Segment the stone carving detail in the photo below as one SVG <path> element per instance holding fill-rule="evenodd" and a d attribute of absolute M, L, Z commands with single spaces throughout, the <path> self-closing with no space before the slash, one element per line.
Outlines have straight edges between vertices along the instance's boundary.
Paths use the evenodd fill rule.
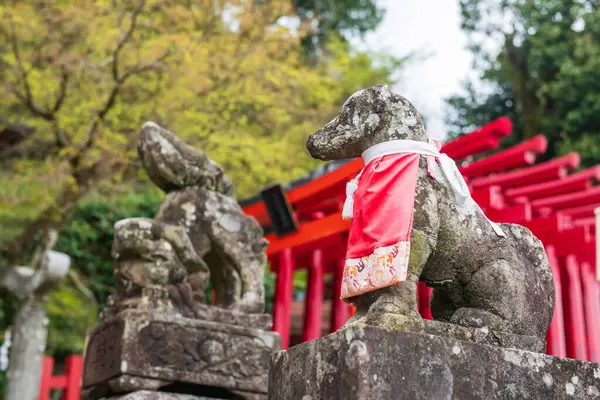
<path fill-rule="evenodd" d="M 124 329 L 122 320 L 115 319 L 111 321 L 103 324 L 96 328 L 93 335 L 88 335 L 86 346 L 85 363 L 84 362 L 85 374 L 83 383 L 86 387 L 86 381 L 96 383 L 106 377 L 110 377 L 118 375 L 121 371 L 121 356 L 122 352 L 120 340 L 116 340 Z M 93 346 L 89 346 L 90 341 L 94 341 Z"/>
<path fill-rule="evenodd" d="M 264 375 L 267 370 L 271 349 L 254 338 L 247 336 L 233 336 L 227 332 L 205 331 L 193 332 L 198 337 L 190 338 L 191 331 L 187 327 L 174 324 L 155 322 L 141 329 L 136 344 L 136 353 L 139 357 L 139 362 L 157 367 L 184 370 L 188 373 L 208 373 L 230 377 L 247 379 Z"/>
<path fill-rule="evenodd" d="M 112 252 L 115 263 L 116 288 L 102 315 L 103 322 L 88 334 L 83 382 L 83 399 L 96 400 L 107 396 L 142 391 L 155 391 L 157 398 L 167 398 L 158 392 L 176 385 L 184 385 L 182 395 L 197 395 L 207 399 L 214 395 L 219 398 L 264 399 L 266 395 L 269 359 L 271 353 L 280 349 L 280 337 L 275 333 L 265 331 L 272 327 L 271 315 L 264 314 L 264 269 L 266 262 L 264 233 L 258 222 L 243 213 L 234 196 L 233 185 L 222 169 L 201 151 L 188 145 L 176 136 L 153 123 L 146 123 L 141 130 L 138 148 L 139 157 L 151 180 L 166 193 L 166 198 L 155 218 L 129 218 L 116 223 Z M 210 283 L 215 294 L 215 306 L 207 306 L 205 294 Z"/>
<path fill-rule="evenodd" d="M 175 382 L 179 382 L 247 391 L 257 393 L 266 390 L 269 359 L 272 352 L 279 349 L 279 339 L 276 334 L 252 328 L 216 323 L 204 320 L 176 317 L 163 313 L 152 313 L 129 309 L 91 331 L 88 338 L 83 387 L 88 388 L 108 381 L 113 392 L 125 392 L 133 390 L 155 390 Z M 103 360 L 109 347 L 113 351 Z"/>
<path fill-rule="evenodd" d="M 547 258 L 541 242 L 526 228 L 511 224 L 499 224 L 507 237 L 498 236 L 482 213 L 465 209 L 458 204 L 447 180 L 441 173 L 434 179 L 429 176 L 426 157 L 421 157 L 416 187 L 410 254 L 407 280 L 396 285 L 361 295 L 353 299 L 357 306 L 357 312 L 353 320 L 382 325 L 401 330 L 409 326 L 419 326 L 418 330 L 424 330 L 423 323 L 393 324 L 388 316 L 392 313 L 420 320 L 415 299 L 417 281 L 424 281 L 434 289 L 431 305 L 431 311 L 435 320 L 469 328 L 472 335 L 474 330 L 503 332 L 536 339 L 536 345 L 523 347 L 538 350 L 543 349 L 544 338 L 553 314 L 554 288 Z M 365 150 L 379 143 L 396 140 L 428 141 L 421 119 L 413 105 L 400 95 L 390 92 L 387 86 L 382 85 L 358 92 L 349 98 L 342 107 L 339 115 L 308 139 L 307 148 L 314 159 L 331 160 L 360 157 Z M 457 330 L 439 323 L 438 331 L 448 333 Z"/>

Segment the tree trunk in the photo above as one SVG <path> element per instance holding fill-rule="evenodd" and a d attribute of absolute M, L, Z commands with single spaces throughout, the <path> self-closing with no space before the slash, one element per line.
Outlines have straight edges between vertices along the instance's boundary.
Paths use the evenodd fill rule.
<path fill-rule="evenodd" d="M 523 140 L 529 139 L 539 134 L 539 130 L 543 114 L 543 107 L 537 95 L 537 88 L 532 87 L 532 80 L 529 72 L 526 51 L 523 47 L 517 47 L 513 42 L 513 35 L 507 35 L 505 39 L 505 51 L 511 76 L 512 91 L 519 110 L 523 126 Z"/>
<path fill-rule="evenodd" d="M 12 333 L 12 345 L 10 350 L 9 367 L 7 373 L 5 400 L 36 400 L 38 396 L 42 365 L 42 359 L 46 345 L 47 331 L 46 302 L 36 296 L 32 296 L 22 304 L 18 311 L 14 321 Z"/>

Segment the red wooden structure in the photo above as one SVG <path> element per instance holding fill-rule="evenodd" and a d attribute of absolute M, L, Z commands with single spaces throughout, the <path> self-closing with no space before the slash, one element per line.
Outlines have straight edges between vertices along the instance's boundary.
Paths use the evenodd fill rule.
<path fill-rule="evenodd" d="M 600 166 L 573 173 L 579 166 L 579 155 L 574 153 L 536 164 L 536 157 L 546 151 L 547 141 L 542 134 L 510 148 L 472 161 L 465 161 L 498 148 L 502 138 L 511 134 L 513 126 L 508 118 L 501 118 L 477 130 L 445 144 L 442 150 L 456 161 L 470 188 L 473 196 L 490 219 L 497 222 L 522 224 L 530 229 L 545 245 L 553 272 L 556 290 L 556 304 L 554 316 L 547 337 L 547 352 L 553 355 L 600 362 L 600 287 L 593 270 L 596 264 L 594 207 L 600 206 L 600 186 L 593 186 L 600 178 Z M 331 295 L 333 299 L 330 331 L 336 331 L 345 321 L 351 312 L 339 299 L 339 285 L 345 253 L 349 224 L 341 219 L 340 213 L 345 196 L 345 184 L 363 168 L 362 158 L 326 167 L 324 173 L 313 173 L 311 177 L 288 187 L 287 195 L 299 223 L 298 232 L 279 237 L 273 234 L 266 235 L 270 243 L 267 251 L 271 268 L 277 275 L 274 305 L 274 330 L 281 334 L 284 348 L 290 346 L 290 313 L 292 297 L 292 277 L 295 269 L 308 269 L 308 281 L 302 341 L 310 340 L 319 336 L 321 331 L 321 309 L 323 298 L 323 275 L 332 273 L 334 282 Z M 270 222 L 265 205 L 258 199 L 244 207 L 246 213 L 253 216 L 268 229 Z M 431 318 L 428 305 L 431 289 L 420 283 L 418 290 L 418 304 L 423 318 Z"/>
<path fill-rule="evenodd" d="M 54 362 L 54 358 L 50 357 L 44 357 L 38 400 L 49 400 L 51 395 L 52 390 L 62 390 L 62 400 L 80 400 L 80 387 L 83 369 L 83 357 L 76 355 L 70 355 L 65 360 L 65 375 L 59 376 L 53 376 Z"/>

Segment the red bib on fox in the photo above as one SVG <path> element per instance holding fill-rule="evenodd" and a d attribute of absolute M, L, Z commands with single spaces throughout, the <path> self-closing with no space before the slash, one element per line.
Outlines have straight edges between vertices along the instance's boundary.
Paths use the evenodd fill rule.
<path fill-rule="evenodd" d="M 347 185 L 347 196 L 342 215 L 346 218 L 352 218 L 341 290 L 341 299 L 347 299 L 378 289 L 390 286 L 406 280 L 410 253 L 410 238 L 413 222 L 414 200 L 419 169 L 419 159 L 421 155 L 428 156 L 428 168 L 430 175 L 434 177 L 435 159 L 439 162 L 441 169 L 455 194 L 458 203 L 465 207 L 479 208 L 472 199 L 464 181 L 454 162 L 444 154 L 440 154 L 438 146 L 431 143 L 403 140 L 394 140 L 376 145 L 366 150 L 362 155 L 365 161 L 365 167 L 357 177 Z M 504 236 L 502 230 L 494 223 L 489 221 L 498 236 Z"/>

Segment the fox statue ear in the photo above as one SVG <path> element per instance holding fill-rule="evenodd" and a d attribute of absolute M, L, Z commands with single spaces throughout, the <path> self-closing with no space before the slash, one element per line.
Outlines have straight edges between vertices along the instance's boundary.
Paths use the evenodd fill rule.
<path fill-rule="evenodd" d="M 391 93 L 391 90 L 390 90 L 388 85 L 387 84 L 383 84 L 381 85 L 377 85 L 379 86 L 381 91 L 389 93 Z"/>
<path fill-rule="evenodd" d="M 146 122 L 143 126 L 140 134 L 137 148 L 139 157 L 151 181 L 161 189 L 166 192 L 183 187 L 185 182 L 184 178 L 174 171 L 182 171 L 182 163 L 178 159 L 177 150 L 165 135 L 165 130 L 153 122 Z"/>
<path fill-rule="evenodd" d="M 166 192 L 176 190 L 194 184 L 198 174 L 197 168 L 190 168 L 191 164 L 196 167 L 203 165 L 207 159 L 206 155 L 201 151 L 189 145 L 172 133 L 153 122 L 146 122 L 143 126 L 139 137 L 137 151 L 145 170 L 153 183 Z"/>

